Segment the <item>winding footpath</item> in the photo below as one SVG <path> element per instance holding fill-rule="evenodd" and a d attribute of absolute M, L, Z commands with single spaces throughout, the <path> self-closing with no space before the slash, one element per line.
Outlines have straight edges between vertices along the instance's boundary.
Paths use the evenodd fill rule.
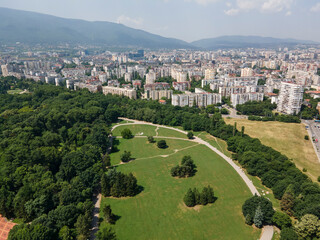
<path fill-rule="evenodd" d="M 193 140 L 185 139 L 182 138 L 166 137 L 167 138 L 190 141 L 205 145 L 206 146 L 217 154 L 221 157 L 228 163 L 230 164 L 232 168 L 236 171 L 243 180 L 248 187 L 252 194 L 260 196 L 260 194 L 252 182 L 247 176 L 241 168 L 233 162 L 233 160 L 225 155 L 217 149 L 207 142 L 198 137 L 195 136 Z M 131 125 L 149 125 L 157 127 L 157 131 L 160 128 L 164 128 L 180 132 L 180 133 L 187 134 L 187 132 L 179 129 L 167 126 L 155 124 L 147 122 L 135 120 L 124 118 L 118 118 L 125 121 L 129 121 L 132 123 L 129 123 L 119 124 L 112 127 L 112 131 L 116 128 L 120 126 Z M 260 235 L 260 240 L 272 240 L 273 235 L 274 231 L 273 226 L 265 226 L 262 230 L 261 237 Z M 99 214 L 101 196 L 99 196 L 100 198 L 96 203 L 95 206 L 95 212 L 97 215 L 93 216 L 99 219 Z M 93 229 L 96 229 L 96 226 L 93 226 Z"/>

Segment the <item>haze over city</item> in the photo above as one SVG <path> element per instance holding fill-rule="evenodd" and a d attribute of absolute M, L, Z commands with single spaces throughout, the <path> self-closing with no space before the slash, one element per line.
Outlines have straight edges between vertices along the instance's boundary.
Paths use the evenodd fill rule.
<path fill-rule="evenodd" d="M 287 38 L 293 38 L 307 40 L 311 40 L 320 42 L 320 32 L 316 30 L 320 21 L 320 2 L 316 0 L 232 0 L 228 1 L 216 0 L 123 0 L 116 1 L 110 0 L 95 0 L 91 1 L 81 0 L 58 0 L 54 1 L 42 0 L 0 0 L 0 7 L 5 7 L 54 15 L 59 17 L 81 19 L 93 21 L 107 21 L 121 23 L 128 26 L 164 36 L 176 38 L 190 42 L 201 39 L 226 35 L 254 35 L 270 37 Z"/>

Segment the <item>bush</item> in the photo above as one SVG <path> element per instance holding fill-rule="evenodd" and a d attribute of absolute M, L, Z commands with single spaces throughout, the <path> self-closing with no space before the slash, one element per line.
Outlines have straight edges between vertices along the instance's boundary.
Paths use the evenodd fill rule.
<path fill-rule="evenodd" d="M 150 143 L 154 143 L 155 141 L 154 142 L 154 138 L 155 137 L 151 136 L 146 137 L 148 138 L 148 142 Z"/>
<path fill-rule="evenodd" d="M 161 140 L 157 142 L 158 149 L 159 148 L 164 149 L 168 147 L 165 140 Z"/>
<path fill-rule="evenodd" d="M 229 111 L 227 109 L 223 108 L 221 110 L 221 114 L 226 115 L 230 114 L 229 113 Z"/>
<path fill-rule="evenodd" d="M 307 140 L 309 140 L 309 136 L 307 135 L 305 135 L 304 139 Z"/>
<path fill-rule="evenodd" d="M 194 135 L 192 132 L 188 132 L 187 135 L 188 139 L 193 139 Z"/>
<path fill-rule="evenodd" d="M 131 159 L 131 152 L 130 151 L 126 152 L 128 151 L 124 151 L 124 152 L 121 156 L 121 161 L 124 162 L 129 162 Z"/>
<path fill-rule="evenodd" d="M 192 190 L 190 187 L 183 200 L 187 207 L 193 207 L 197 205 L 206 205 L 210 203 L 214 203 L 215 202 L 217 198 L 214 196 L 214 192 L 211 186 L 207 186 L 209 187 L 204 187 L 201 193 L 195 188 Z"/>
<path fill-rule="evenodd" d="M 320 181 L 320 175 L 317 180 L 318 180 L 319 183 Z"/>
<path fill-rule="evenodd" d="M 304 172 L 307 172 L 307 169 L 305 168 L 304 167 L 302 171 Z"/>
<path fill-rule="evenodd" d="M 131 130 L 126 128 L 127 129 L 125 129 L 121 132 L 121 136 L 125 139 L 129 139 L 133 138 L 133 136 Z"/>
<path fill-rule="evenodd" d="M 184 156 L 181 162 L 181 166 L 178 165 L 172 168 L 171 170 L 171 174 L 173 177 L 177 177 L 181 178 L 184 177 L 189 177 L 194 176 L 194 175 L 196 171 L 196 166 L 190 156 Z"/>
<path fill-rule="evenodd" d="M 292 222 L 290 217 L 286 214 L 285 213 L 276 211 L 274 215 L 273 216 L 272 220 L 274 224 L 275 225 L 279 228 L 281 229 L 288 228 L 292 226 Z"/>
<path fill-rule="evenodd" d="M 298 236 L 297 233 L 293 230 L 295 229 L 289 228 L 285 228 L 281 230 L 280 237 L 281 237 L 280 240 L 298 240 Z"/>

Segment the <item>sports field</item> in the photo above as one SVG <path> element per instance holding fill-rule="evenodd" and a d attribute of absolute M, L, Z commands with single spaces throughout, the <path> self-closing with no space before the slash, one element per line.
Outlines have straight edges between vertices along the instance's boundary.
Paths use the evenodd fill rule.
<path fill-rule="evenodd" d="M 166 139 L 168 145 L 168 149 L 158 149 L 155 144 L 147 143 L 147 139 L 142 137 L 136 137 L 129 140 L 119 139 L 118 147 L 119 151 L 111 154 L 112 164 L 118 164 L 120 160 L 120 155 L 124 150 L 131 151 L 135 160 L 127 164 L 117 166 L 118 170 L 125 173 L 131 172 L 137 177 L 138 183 L 145 189 L 135 197 L 121 199 L 103 198 L 101 207 L 106 204 L 110 204 L 114 213 L 121 217 L 114 226 L 118 239 L 247 239 L 258 239 L 261 231 L 246 225 L 241 212 L 241 207 L 245 200 L 250 197 L 251 193 L 243 181 L 227 163 L 208 148 L 191 141 Z M 218 199 L 214 204 L 190 209 L 185 206 L 182 199 L 188 188 L 196 187 L 200 189 L 209 184 L 212 186 Z M 170 170 L 173 166 L 177 165 L 185 155 L 191 155 L 195 162 L 198 171 L 194 177 L 186 179 L 179 179 L 171 177 Z M 151 129 L 147 125 L 145 130 L 142 125 L 137 131 L 147 132 Z M 133 126 L 125 126 L 132 129 Z M 170 135 L 175 133 L 167 133 Z"/>
<path fill-rule="evenodd" d="M 241 119 L 225 119 L 226 123 L 234 125 L 234 122 L 237 122 L 237 128 L 240 130 L 242 126 L 245 126 L 245 133 L 252 137 L 260 139 L 262 143 L 273 148 L 278 151 L 284 154 L 291 159 L 292 159 L 299 169 L 307 168 L 306 174 L 310 176 L 313 181 L 317 181 L 318 176 L 320 176 L 320 163 L 319 163 L 315 152 L 311 142 L 304 139 L 304 136 L 308 134 L 303 124 L 290 123 L 272 122 L 264 122 L 252 121 Z"/>

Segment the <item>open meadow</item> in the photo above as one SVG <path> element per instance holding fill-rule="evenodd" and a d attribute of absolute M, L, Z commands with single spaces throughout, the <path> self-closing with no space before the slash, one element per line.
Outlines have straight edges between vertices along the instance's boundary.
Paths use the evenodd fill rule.
<path fill-rule="evenodd" d="M 242 214 L 241 208 L 244 201 L 250 197 L 251 193 L 243 181 L 230 165 L 207 147 L 188 140 L 181 140 L 165 139 L 169 148 L 163 149 L 157 148 L 156 143 L 148 143 L 146 137 L 136 137 L 128 140 L 120 139 L 117 146 L 119 151 L 111 154 L 112 165 L 120 163 L 120 155 L 124 150 L 131 151 L 134 160 L 126 164 L 117 165 L 117 170 L 126 173 L 132 172 L 136 176 L 139 185 L 143 187 L 143 191 L 134 197 L 118 199 L 114 198 L 103 198 L 101 208 L 106 204 L 110 204 L 114 214 L 120 217 L 114 226 L 118 239 L 231 239 L 258 239 L 261 231 L 245 224 L 245 220 Z M 183 202 L 183 198 L 188 189 L 196 187 L 200 189 L 211 184 L 218 199 L 215 203 L 205 206 L 197 206 L 193 208 L 187 208 Z M 173 178 L 170 174 L 171 168 L 180 163 L 183 156 L 190 155 L 197 166 L 197 172 L 194 177 L 181 179 Z M 151 130 L 150 126 L 132 129 L 133 126 L 125 126 L 132 130 L 145 132 Z M 174 131 L 166 130 L 168 135 L 175 135 Z"/>

